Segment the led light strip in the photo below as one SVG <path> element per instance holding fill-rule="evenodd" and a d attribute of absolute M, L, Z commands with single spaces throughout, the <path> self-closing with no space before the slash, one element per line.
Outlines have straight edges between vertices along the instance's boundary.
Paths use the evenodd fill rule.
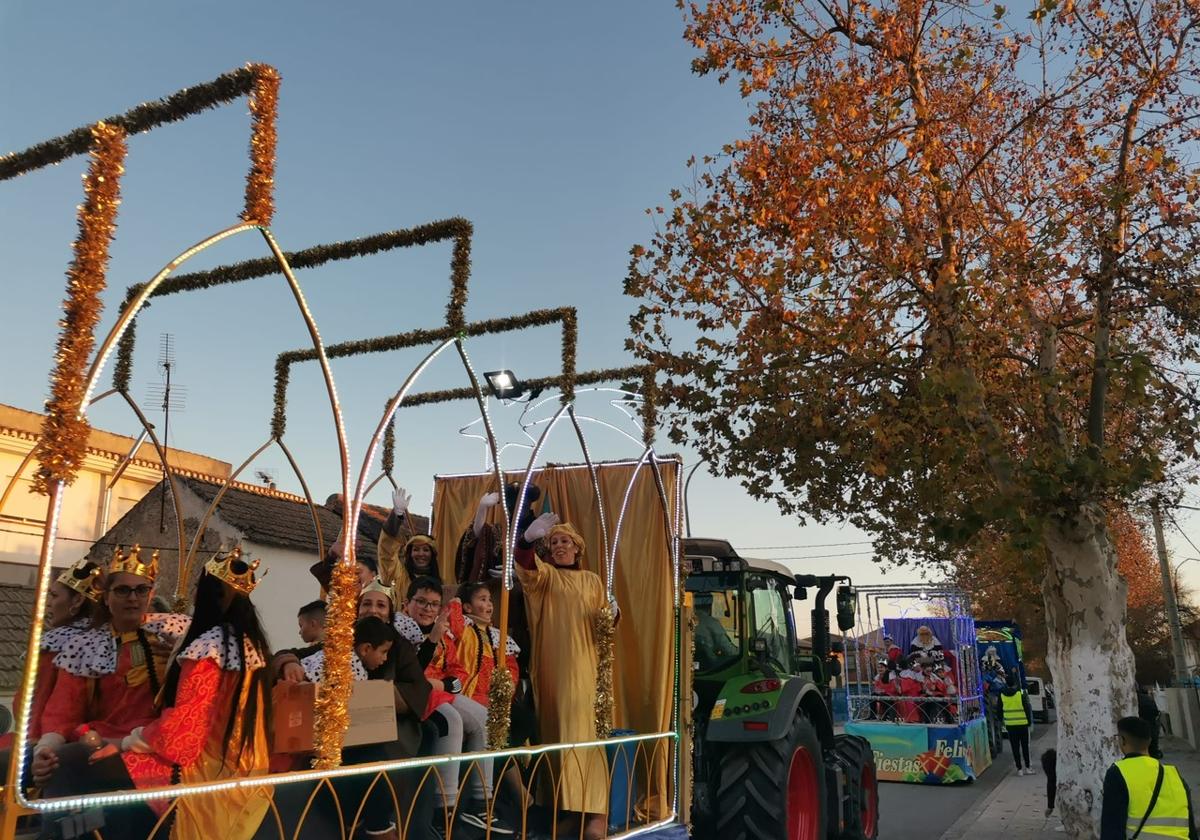
<path fill-rule="evenodd" d="M 517 497 L 515 511 L 523 511 L 529 485 L 532 479 L 534 465 L 550 433 L 561 418 L 568 410 L 570 403 L 563 402 L 540 436 L 531 454 L 524 475 L 519 493 Z M 504 559 L 504 584 L 506 589 L 512 589 L 512 578 L 515 561 L 515 552 L 518 539 L 517 528 L 518 523 L 514 522 L 512 527 L 506 536 L 507 550 Z M 506 522 L 509 513 L 505 510 Z M 502 491 L 502 500 L 504 495 Z"/>
<path fill-rule="evenodd" d="M 251 789 L 383 772 L 439 766 L 445 764 L 522 757 L 529 758 L 566 751 L 678 738 L 676 733 L 667 731 L 652 734 L 624 736 L 575 743 L 544 745 L 489 752 L 485 751 L 442 756 L 384 761 L 347 766 L 326 770 L 299 771 L 283 774 L 236 778 L 214 783 L 159 787 L 133 791 L 30 801 L 28 807 L 39 812 L 53 812 L 87 807 L 148 801 L 166 798 L 181 798 L 237 789 Z"/>
<path fill-rule="evenodd" d="M 599 483 L 598 471 L 591 457 L 584 434 L 572 405 L 568 412 L 581 447 L 595 495 L 602 536 L 604 557 L 607 564 L 611 551 L 607 522 L 607 515 Z"/>
<path fill-rule="evenodd" d="M 365 487 L 371 464 L 388 424 L 394 416 L 412 387 L 430 364 L 445 350 L 454 344 L 456 339 L 447 339 L 428 354 L 408 376 L 397 393 L 389 403 L 375 433 L 370 440 L 360 473 L 358 483 L 350 512 L 349 529 L 352 533 L 356 533 L 362 505 L 370 488 Z"/>
<path fill-rule="evenodd" d="M 647 459 L 653 455 L 653 447 L 648 445 L 635 465 L 634 470 L 626 489 L 618 516 L 616 528 L 613 539 L 611 555 L 608 568 L 609 590 L 608 595 L 612 595 L 611 583 L 615 561 L 619 548 L 619 541 L 625 516 L 630 499 L 639 474 Z"/>

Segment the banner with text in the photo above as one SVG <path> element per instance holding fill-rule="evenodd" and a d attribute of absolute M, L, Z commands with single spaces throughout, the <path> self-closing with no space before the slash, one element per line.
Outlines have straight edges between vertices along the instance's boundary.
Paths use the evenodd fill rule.
<path fill-rule="evenodd" d="M 845 732 L 866 738 L 871 744 L 875 760 L 877 777 L 881 780 L 928 784 L 944 784 L 975 779 L 991 764 L 991 756 L 984 719 L 976 719 L 962 726 L 939 726 L 882 722 L 851 722 L 846 725 Z"/>

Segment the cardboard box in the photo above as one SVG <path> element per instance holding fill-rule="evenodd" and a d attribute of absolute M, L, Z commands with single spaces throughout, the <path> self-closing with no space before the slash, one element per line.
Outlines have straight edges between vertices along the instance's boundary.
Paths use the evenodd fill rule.
<path fill-rule="evenodd" d="M 348 705 L 349 725 L 344 742 L 345 747 L 393 741 L 397 738 L 393 684 L 387 680 L 355 681 Z M 272 691 L 273 717 L 273 752 L 300 753 L 313 751 L 314 708 L 319 686 L 312 683 L 293 683 L 279 682 Z"/>

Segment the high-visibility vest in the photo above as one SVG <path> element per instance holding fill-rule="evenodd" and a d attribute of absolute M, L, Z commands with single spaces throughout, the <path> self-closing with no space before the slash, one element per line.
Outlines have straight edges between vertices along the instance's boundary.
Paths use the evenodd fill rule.
<path fill-rule="evenodd" d="M 1029 722 L 1024 706 L 1024 692 L 1019 692 L 1012 694 L 1000 694 L 1002 706 L 1004 722 L 1006 726 L 1028 726 Z"/>
<path fill-rule="evenodd" d="M 1188 838 L 1190 821 L 1186 790 L 1175 767 L 1163 764 L 1163 782 L 1156 803 L 1142 830 L 1142 837 L 1153 837 Z M 1160 761 L 1148 756 L 1136 756 L 1118 761 L 1115 765 L 1122 774 L 1128 790 L 1127 833 L 1131 836 L 1137 829 L 1146 813 L 1157 779 Z"/>

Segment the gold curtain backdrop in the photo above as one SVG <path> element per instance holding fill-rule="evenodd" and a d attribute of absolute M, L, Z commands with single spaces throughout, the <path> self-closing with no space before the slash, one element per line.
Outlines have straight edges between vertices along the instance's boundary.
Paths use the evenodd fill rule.
<path fill-rule="evenodd" d="M 676 496 L 680 474 L 679 461 L 659 458 L 658 463 L 669 507 L 665 512 L 649 463 L 637 472 L 616 550 L 614 593 L 622 615 L 616 633 L 614 674 L 615 726 L 641 733 L 666 731 L 671 727 L 674 677 L 673 647 L 674 631 L 673 570 L 669 547 L 668 516 L 677 533 Z M 573 523 L 587 542 L 584 566 L 605 578 L 602 528 L 590 474 L 585 466 L 551 464 L 534 470 L 533 482 L 543 493 L 534 510 L 541 514 L 546 503 L 565 522 Z M 439 547 L 439 562 L 444 580 L 454 580 L 454 552 L 463 533 L 472 525 L 480 497 L 495 489 L 493 473 L 473 475 L 439 476 L 435 478 L 432 531 Z M 650 819 L 664 818 L 670 809 L 668 778 L 671 757 L 663 747 L 647 746 L 646 764 L 653 765 L 652 779 L 639 778 L 639 809 Z M 604 504 L 610 543 L 615 536 L 621 505 L 637 466 L 633 462 L 597 463 L 598 481 Z M 523 471 L 505 473 L 505 482 L 522 481 Z M 498 525 L 502 509 L 495 507 L 487 520 Z"/>

